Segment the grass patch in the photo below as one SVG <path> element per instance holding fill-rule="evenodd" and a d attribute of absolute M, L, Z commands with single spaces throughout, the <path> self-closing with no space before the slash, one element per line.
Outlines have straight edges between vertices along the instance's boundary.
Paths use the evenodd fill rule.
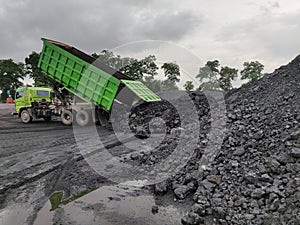
<path fill-rule="evenodd" d="M 66 205 L 67 204 L 73 201 L 74 201 L 79 198 L 97 189 L 95 188 L 90 188 L 92 189 L 88 189 L 78 193 L 79 194 L 76 194 L 67 199 L 63 201 L 62 200 L 62 204 Z"/>
<path fill-rule="evenodd" d="M 64 192 L 56 192 L 51 195 L 49 199 L 51 204 L 51 210 L 49 211 L 52 211 L 60 207 L 58 206 L 62 204 L 65 205 L 93 191 L 97 189 L 95 188 L 91 188 L 93 189 L 88 189 L 78 193 L 79 194 L 76 194 L 67 199 L 63 200 L 62 201 L 63 193 Z"/>
<path fill-rule="evenodd" d="M 63 192 L 56 192 L 52 194 L 49 199 L 51 204 L 51 210 L 49 211 L 52 211 L 58 208 L 61 203 L 63 195 Z"/>

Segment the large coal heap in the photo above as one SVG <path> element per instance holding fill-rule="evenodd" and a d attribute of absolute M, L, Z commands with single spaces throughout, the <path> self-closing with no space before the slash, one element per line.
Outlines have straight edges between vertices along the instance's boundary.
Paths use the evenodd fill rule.
<path fill-rule="evenodd" d="M 218 154 L 211 164 L 203 169 L 201 161 L 209 140 L 207 134 L 210 130 L 212 123 L 212 112 L 207 97 L 201 92 L 189 92 L 190 96 L 196 106 L 200 122 L 200 130 L 199 143 L 197 149 L 190 148 L 194 153 L 187 165 L 168 180 L 154 186 L 157 194 L 168 191 L 184 204 L 187 199 L 192 199 L 194 203 L 189 212 L 182 220 L 182 224 L 227 224 L 300 224 L 300 73 L 300 55 L 289 64 L 280 68 L 258 80 L 247 84 L 226 94 L 225 99 L 227 111 L 226 130 L 222 145 Z M 170 122 L 171 135 L 167 135 L 165 139 L 166 143 L 162 143 L 159 148 L 147 154 L 133 155 L 130 160 L 140 165 L 149 164 L 154 164 L 165 158 L 177 146 L 172 144 L 178 137 L 172 137 L 172 131 L 179 130 L 180 121 L 176 124 Z M 143 108 L 139 115 L 134 114 L 133 124 L 145 117 L 144 115 L 163 115 L 171 121 L 178 121 L 177 117 L 171 118 L 175 113 L 170 110 L 165 110 L 167 105 L 163 101 L 160 105 Z M 177 99 L 180 103 L 185 104 L 182 99 Z M 184 116 L 189 117 L 189 109 Z"/>
<path fill-rule="evenodd" d="M 300 224 L 300 55 L 290 63 L 261 78 L 227 94 L 225 98 L 227 107 L 227 132 L 220 153 L 213 163 L 206 170 L 194 177 L 197 182 L 198 188 L 193 194 L 194 205 L 189 213 L 182 220 L 182 224 Z M 181 187 L 181 192 L 175 187 L 174 191 L 177 197 L 184 196 L 185 189 Z M 190 171 L 184 175 L 190 178 L 194 172 Z"/>

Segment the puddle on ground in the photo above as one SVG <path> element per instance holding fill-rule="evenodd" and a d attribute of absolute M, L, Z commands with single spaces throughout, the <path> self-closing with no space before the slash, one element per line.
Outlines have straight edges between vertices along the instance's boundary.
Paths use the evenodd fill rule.
<path fill-rule="evenodd" d="M 54 213 L 55 212 L 51 211 L 51 205 L 50 201 L 47 201 L 47 202 L 44 206 L 39 212 L 33 224 L 34 225 L 53 225 L 52 220 Z"/>
<path fill-rule="evenodd" d="M 137 187 L 121 185 L 117 185 L 115 186 L 105 186 L 100 188 L 65 205 L 60 205 L 60 208 L 50 212 L 51 206 L 50 201 L 40 210 L 34 223 L 35 225 L 69 224 L 80 225 L 84 224 L 95 225 L 180 225 L 184 212 L 179 210 L 173 206 L 157 204 L 158 212 L 154 214 L 152 211 L 152 207 L 156 205 L 153 195 L 148 191 Z"/>

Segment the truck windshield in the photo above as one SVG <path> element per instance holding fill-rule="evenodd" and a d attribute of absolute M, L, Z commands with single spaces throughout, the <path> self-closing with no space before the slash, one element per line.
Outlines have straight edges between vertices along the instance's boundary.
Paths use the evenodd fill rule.
<path fill-rule="evenodd" d="M 15 97 L 16 99 L 20 98 L 24 96 L 24 91 L 22 90 L 17 90 L 16 93 Z"/>
<path fill-rule="evenodd" d="M 37 92 L 37 96 L 42 97 L 44 97 L 49 96 L 49 91 L 44 91 L 38 90 Z"/>

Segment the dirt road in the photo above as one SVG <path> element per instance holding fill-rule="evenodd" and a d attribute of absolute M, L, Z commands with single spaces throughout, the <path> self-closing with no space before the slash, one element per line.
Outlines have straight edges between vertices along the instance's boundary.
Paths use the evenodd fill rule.
<path fill-rule="evenodd" d="M 124 187 L 120 188 L 94 171 L 84 159 L 77 147 L 72 127 L 64 126 L 58 120 L 49 122 L 42 121 L 34 121 L 29 124 L 22 124 L 19 118 L 9 115 L 13 110 L 13 105 L 0 104 L 0 156 L 1 160 L 0 167 L 0 225 L 13 224 L 53 224 L 55 220 L 61 222 L 56 224 L 97 224 L 97 220 L 92 223 L 86 215 L 84 221 L 80 220 L 72 210 L 62 207 L 51 214 L 49 210 L 49 198 L 53 192 L 62 191 L 65 199 L 82 192 L 103 187 L 106 191 L 98 191 L 92 198 L 94 202 L 96 195 L 104 208 L 108 208 L 110 212 L 110 217 L 103 218 L 105 210 L 96 211 L 93 207 L 87 208 L 87 201 L 79 207 L 81 212 L 96 215 L 101 224 L 121 224 L 124 219 L 131 224 L 139 224 L 139 216 L 153 224 L 160 224 L 164 221 L 168 221 L 172 224 L 179 224 L 184 210 L 179 213 L 176 208 L 163 209 L 164 214 L 153 217 L 151 211 L 151 206 L 155 204 L 151 191 L 147 189 L 137 189 L 130 191 L 124 191 Z M 98 132 L 105 144 L 113 151 L 118 151 L 118 142 L 109 130 L 97 126 Z M 126 211 L 121 215 L 117 216 L 120 208 L 131 206 L 131 211 Z M 112 206 L 108 199 L 115 200 L 115 193 L 120 195 Z M 65 210 L 71 213 L 69 218 L 61 212 Z M 142 203 L 144 209 L 140 208 Z M 77 205 L 76 213 L 79 210 Z M 106 190 L 110 190 L 108 195 Z"/>

